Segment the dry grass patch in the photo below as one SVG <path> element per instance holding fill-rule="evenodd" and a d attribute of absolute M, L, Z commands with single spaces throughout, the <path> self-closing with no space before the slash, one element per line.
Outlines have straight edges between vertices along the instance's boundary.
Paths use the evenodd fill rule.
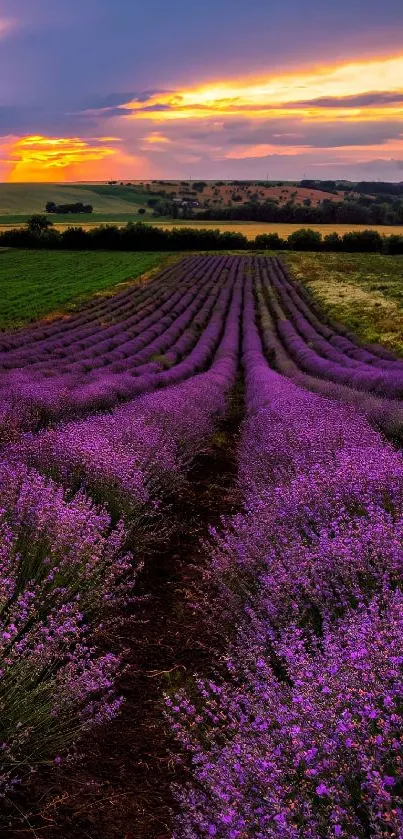
<path fill-rule="evenodd" d="M 375 254 L 319 254 L 288 253 L 284 257 L 296 279 L 307 286 L 320 306 L 324 314 L 346 326 L 353 331 L 362 343 L 376 343 L 381 344 L 403 356 L 403 256 L 392 257 Z"/>

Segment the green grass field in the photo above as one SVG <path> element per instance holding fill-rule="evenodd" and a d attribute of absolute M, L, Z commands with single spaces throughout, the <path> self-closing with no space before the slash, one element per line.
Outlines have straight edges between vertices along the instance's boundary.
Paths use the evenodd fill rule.
<path fill-rule="evenodd" d="M 103 224 L 114 224 L 123 225 L 131 222 L 144 221 L 144 218 L 150 222 L 152 216 L 140 216 L 138 212 L 124 213 L 94 213 L 89 214 L 48 214 L 47 216 L 54 226 L 64 228 L 67 226 L 82 226 L 87 228 Z M 0 217 L 0 229 L 7 229 L 11 227 L 20 227 L 26 224 L 32 214 L 22 214 L 12 215 L 2 214 Z M 40 214 L 46 215 L 44 212 Z"/>
<path fill-rule="evenodd" d="M 348 326 L 362 343 L 381 343 L 398 354 L 403 355 L 403 256 L 387 256 L 375 254 L 297 253 L 287 253 L 282 256 L 292 271 L 293 276 L 308 287 L 323 311 L 336 321 Z"/>
<path fill-rule="evenodd" d="M 44 212 L 46 203 L 53 200 L 56 204 L 81 202 L 93 205 L 94 213 L 108 214 L 111 218 L 116 214 L 134 214 L 139 207 L 144 206 L 144 198 L 133 190 L 122 188 L 118 192 L 114 187 L 86 184 L 40 184 L 36 183 L 26 184 L 18 184 L 0 183 L 0 216 L 9 216 L 28 215 L 33 213 Z"/>
<path fill-rule="evenodd" d="M 158 267 L 169 258 L 169 254 L 147 253 L 81 252 L 60 252 L 44 251 L 2 250 L 0 254 L 0 329 L 14 328 L 55 313 L 65 312 L 81 303 L 93 294 L 109 290 L 126 281 L 136 279 Z"/>

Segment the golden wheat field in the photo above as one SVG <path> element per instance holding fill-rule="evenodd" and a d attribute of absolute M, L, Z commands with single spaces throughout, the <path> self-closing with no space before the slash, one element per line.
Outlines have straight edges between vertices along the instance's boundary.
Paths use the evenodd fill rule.
<path fill-rule="evenodd" d="M 296 230 L 306 227 L 318 231 L 324 236 L 336 231 L 340 236 L 351 231 L 361 231 L 367 229 L 379 231 L 383 235 L 403 235 L 403 225 L 373 225 L 347 224 L 307 224 L 307 225 L 287 223 L 253 222 L 245 222 L 241 221 L 233 222 L 178 220 L 172 222 L 149 219 L 145 222 L 154 226 L 169 229 L 182 226 L 203 229 L 218 229 L 222 232 L 232 232 L 241 233 L 251 240 L 258 235 L 270 233 L 277 233 L 281 238 L 286 238 Z M 80 224 L 79 220 L 72 219 L 72 221 L 55 224 L 56 229 L 62 230 L 73 224 L 78 224 L 87 230 L 99 225 L 101 221 L 99 218 L 93 221 Z M 102 219 L 102 224 L 115 224 L 120 227 L 127 223 L 127 219 L 120 221 L 106 215 Z M 21 227 L 26 222 L 18 222 L 13 224 L 0 224 L 0 231 L 9 229 L 11 227 Z M 138 216 L 133 216 L 133 221 L 139 221 Z"/>
<path fill-rule="evenodd" d="M 170 229 L 181 224 L 188 226 L 194 226 L 200 228 L 207 228 L 220 229 L 221 232 L 233 232 L 242 233 L 249 239 L 253 239 L 258 235 L 269 233 L 277 233 L 281 238 L 286 238 L 296 230 L 301 229 L 301 227 L 308 227 L 319 232 L 324 236 L 335 231 L 340 235 L 353 231 L 361 231 L 366 229 L 377 230 L 383 235 L 403 235 L 403 225 L 398 226 L 394 225 L 380 225 L 376 226 L 355 224 L 303 224 L 259 222 L 225 222 L 221 223 L 212 221 L 206 222 L 197 221 L 193 222 L 185 221 L 176 223 L 160 222 L 155 222 L 155 225 Z"/>

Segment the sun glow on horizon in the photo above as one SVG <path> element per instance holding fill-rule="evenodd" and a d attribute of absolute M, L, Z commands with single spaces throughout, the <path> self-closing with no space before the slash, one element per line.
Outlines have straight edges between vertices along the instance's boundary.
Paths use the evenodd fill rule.
<path fill-rule="evenodd" d="M 106 145 L 101 140 L 95 139 L 45 137 L 41 135 L 33 135 L 16 139 L 8 146 L 7 162 L 9 170 L 6 180 L 10 182 L 36 182 L 57 180 L 73 180 L 81 171 L 81 167 L 90 165 L 94 171 L 94 164 L 99 164 L 117 154 L 117 149 Z"/>

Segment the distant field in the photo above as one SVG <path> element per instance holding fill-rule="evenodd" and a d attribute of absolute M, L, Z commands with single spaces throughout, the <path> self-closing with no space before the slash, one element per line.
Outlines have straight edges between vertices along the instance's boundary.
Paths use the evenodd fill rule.
<path fill-rule="evenodd" d="M 403 356 L 403 256 L 385 256 L 377 254 L 297 253 L 286 253 L 283 257 L 291 269 L 294 277 L 306 285 L 320 305 L 321 309 L 333 319 L 347 325 L 363 343 L 380 343 Z"/>
<path fill-rule="evenodd" d="M 117 224 L 122 225 L 131 222 L 143 221 L 144 217 L 133 211 L 129 213 L 109 213 L 73 214 L 48 214 L 48 217 L 56 227 L 62 229 L 67 226 L 82 226 L 88 228 L 102 224 Z M 0 215 L 0 229 L 4 230 L 13 227 L 20 227 L 26 224 L 32 213 L 30 214 L 20 214 L 10 215 L 4 214 Z M 151 221 L 151 212 L 148 218 Z"/>
<path fill-rule="evenodd" d="M 102 292 L 128 280 L 137 278 L 153 269 L 168 258 L 168 254 L 148 253 L 78 252 L 69 252 L 2 250 L 0 254 L 0 329 L 17 327 L 55 312 L 60 313 L 83 301 L 96 292 Z"/>

